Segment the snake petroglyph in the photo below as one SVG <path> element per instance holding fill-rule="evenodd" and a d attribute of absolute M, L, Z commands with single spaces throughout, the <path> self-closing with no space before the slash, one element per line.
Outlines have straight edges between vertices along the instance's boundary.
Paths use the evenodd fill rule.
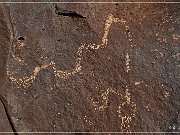
<path fill-rule="evenodd" d="M 82 54 L 83 56 L 83 51 L 86 50 L 90 49 L 97 50 L 102 48 L 106 48 L 108 44 L 108 35 L 112 24 L 114 23 L 118 23 L 122 24 L 125 28 L 127 31 L 129 28 L 128 24 L 127 26 L 127 21 L 123 19 L 116 18 L 115 18 L 112 14 L 108 15 L 106 22 L 105 20 L 104 33 L 102 39 L 102 43 L 100 44 L 94 44 L 96 43 L 85 45 L 87 44 L 83 44 L 78 48 L 77 55 L 76 63 L 73 70 L 69 71 L 69 70 L 64 71 L 57 68 L 57 64 L 53 61 L 52 61 L 48 64 L 42 66 L 36 67 L 35 67 L 33 72 L 30 77 L 16 78 L 10 71 L 6 71 L 12 83 L 20 87 L 26 88 L 30 86 L 36 78 L 40 72 L 41 72 L 48 68 L 52 68 L 56 77 L 60 79 L 67 79 L 72 76 L 82 71 L 82 64 L 81 64 L 83 59 Z M 125 94 L 123 97 L 122 95 L 117 93 L 113 88 L 108 88 L 107 90 L 102 93 L 100 97 L 100 101 L 95 102 L 93 97 L 89 97 L 91 98 L 89 99 L 93 106 L 95 111 L 99 111 L 97 112 L 103 111 L 108 107 L 109 93 L 113 93 L 119 96 L 119 94 L 124 101 L 121 105 L 120 103 L 118 110 L 117 108 L 117 112 L 121 122 L 121 127 L 122 131 L 129 131 L 130 125 L 129 125 L 132 120 L 133 117 L 135 117 L 136 109 L 136 105 L 135 103 L 131 101 L 131 98 L 130 93 L 128 88 L 126 88 Z M 132 108 L 132 113 L 128 114 L 122 114 L 121 110 L 122 110 L 124 106 L 126 106 L 127 105 Z M 126 60 L 126 65 L 125 63 L 127 74 L 130 69 L 130 63 L 129 54 L 127 53 L 125 60 Z M 128 39 L 132 46 L 132 36 L 130 32 L 128 32 Z"/>
<path fill-rule="evenodd" d="M 12 83 L 25 88 L 29 87 L 33 82 L 36 78 L 40 72 L 50 67 L 54 70 L 54 75 L 62 79 L 66 79 L 75 74 L 81 72 L 82 68 L 81 61 L 82 63 L 83 57 L 82 59 L 83 50 L 91 49 L 96 50 L 101 49 L 99 48 L 104 48 L 107 46 L 108 42 L 108 36 L 110 29 L 111 25 L 114 23 L 120 23 L 124 25 L 126 29 L 130 28 L 126 25 L 126 21 L 123 19 L 115 18 L 111 13 L 110 16 L 109 14 L 105 23 L 104 30 L 104 34 L 102 38 L 102 43 L 100 44 L 94 44 L 96 43 L 86 45 L 86 44 L 81 45 L 78 49 L 77 54 L 76 64 L 75 65 L 73 70 L 71 71 L 67 70 L 65 71 L 57 69 L 56 64 L 54 61 L 52 61 L 48 64 L 42 66 L 36 67 L 35 67 L 33 72 L 31 76 L 28 77 L 16 78 L 15 75 L 8 70 L 7 73 Z M 130 34 L 129 32 L 129 36 L 132 37 Z M 129 69 L 129 64 L 128 67 Z"/>

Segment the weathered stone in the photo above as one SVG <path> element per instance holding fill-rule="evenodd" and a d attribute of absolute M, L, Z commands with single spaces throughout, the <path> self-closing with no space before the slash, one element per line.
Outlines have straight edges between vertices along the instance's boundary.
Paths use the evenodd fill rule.
<path fill-rule="evenodd" d="M 7 79 L 6 72 L 6 63 L 9 50 L 10 43 L 9 45 L 10 37 L 10 33 L 8 29 L 8 27 L 6 23 L 6 18 L 5 18 L 2 6 L 2 4 L 0 4 L 0 132 L 11 132 L 14 130 L 13 127 L 13 123 L 12 123 L 10 115 L 9 115 L 7 102 L 5 98 L 7 94 L 5 90 L 1 87 L 3 87 L 2 85 L 5 81 Z M 8 133 L 10 134 L 12 133 Z"/>
<path fill-rule="evenodd" d="M 127 4 L 92 4 L 87 3 L 79 4 L 64 4 L 50 3 L 48 4 L 4 4 L 7 21 L 11 34 L 11 39 L 8 39 L 10 45 L 8 60 L 7 55 L 1 54 L 6 62 L 2 64 L 7 70 L 6 78 L 3 83 L 3 90 L 7 93 L 5 98 L 8 102 L 9 110 L 15 128 L 17 132 L 25 131 L 36 132 L 34 131 L 79 132 L 126 132 L 130 131 L 137 132 L 171 132 L 180 130 L 180 115 L 179 117 L 180 105 L 180 65 L 179 61 L 180 51 L 180 4 L 165 4 L 160 3 L 148 4 L 143 3 L 139 4 L 135 3 Z"/>

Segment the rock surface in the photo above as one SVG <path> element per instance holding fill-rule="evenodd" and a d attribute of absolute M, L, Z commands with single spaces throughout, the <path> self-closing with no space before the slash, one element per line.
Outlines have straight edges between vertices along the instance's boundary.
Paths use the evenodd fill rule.
<path fill-rule="evenodd" d="M 11 130 L 19 132 L 34 132 L 38 131 L 45 132 L 134 132 L 176 132 L 180 131 L 180 46 L 180 4 L 142 4 L 133 3 L 129 4 L 95 4 L 91 3 L 77 4 L 67 4 L 47 3 L 45 4 L 1 4 L 0 15 L 5 16 L 3 22 L 1 18 L 0 25 L 1 48 L 0 53 L 1 95 L 7 102 L 6 107 L 10 116 L 9 122 Z"/>

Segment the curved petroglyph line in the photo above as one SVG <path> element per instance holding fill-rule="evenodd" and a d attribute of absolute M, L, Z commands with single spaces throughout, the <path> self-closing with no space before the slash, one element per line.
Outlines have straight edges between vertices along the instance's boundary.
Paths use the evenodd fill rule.
<path fill-rule="evenodd" d="M 92 103 L 92 105 L 95 111 L 99 111 L 97 112 L 103 111 L 108 107 L 109 95 L 111 93 L 115 93 L 113 94 L 120 95 L 118 93 L 111 88 L 108 88 L 107 90 L 102 93 L 100 97 L 100 101 L 95 101 L 93 97 L 89 97 L 89 99 Z"/>
<path fill-rule="evenodd" d="M 137 109 L 136 105 L 131 99 L 131 95 L 127 86 L 126 87 L 124 96 L 123 94 L 121 94 L 117 93 L 115 89 L 111 88 L 109 88 L 105 91 L 103 92 L 99 98 L 99 101 L 95 101 L 93 97 L 89 96 L 88 99 L 92 104 L 92 106 L 94 109 L 94 111 L 99 112 L 105 111 L 106 108 L 108 108 L 109 98 L 109 94 L 111 93 L 121 97 L 123 100 L 123 102 L 119 105 L 117 110 L 118 116 L 119 117 L 121 122 L 120 126 L 122 131 L 126 132 L 130 132 L 130 124 L 132 120 L 136 115 Z M 129 111 L 126 113 L 125 114 L 122 110 L 125 108 L 129 108 Z"/>
<path fill-rule="evenodd" d="M 7 75 L 8 75 L 12 83 L 16 84 L 19 88 L 21 86 L 25 88 L 30 86 L 36 78 L 36 77 L 40 72 L 49 67 L 53 67 L 52 68 L 54 71 L 55 76 L 61 78 L 61 79 L 65 79 L 80 72 L 82 70 L 82 66 L 81 63 L 83 58 L 82 57 L 84 48 L 86 50 L 90 49 L 97 50 L 101 48 L 105 48 L 107 46 L 108 42 L 108 36 L 110 28 L 113 22 L 116 23 L 120 23 L 124 25 L 127 31 L 127 29 L 129 29 L 128 25 L 126 25 L 126 21 L 123 19 L 115 18 L 111 13 L 110 16 L 109 14 L 105 23 L 104 32 L 104 34 L 102 38 L 102 43 L 100 44 L 90 44 L 88 45 L 84 44 L 79 47 L 77 52 L 77 56 L 75 68 L 71 71 L 65 70 L 67 71 L 58 70 L 54 61 L 51 61 L 49 64 L 41 66 L 42 67 L 36 67 L 33 72 L 33 74 L 29 77 L 17 78 L 13 76 L 15 75 L 9 72 L 11 71 L 7 71 Z M 131 42 L 132 39 L 130 38 L 132 37 L 129 32 L 128 34 L 129 34 L 128 38 Z"/>
<path fill-rule="evenodd" d="M 127 37 L 128 39 L 131 44 L 131 46 L 133 46 L 132 39 L 132 35 L 129 31 L 129 26 L 125 23 L 128 23 L 123 19 L 115 18 L 111 13 L 107 18 L 104 29 L 104 34 L 102 38 L 102 43 L 100 44 L 87 44 L 89 45 L 84 44 L 79 47 L 77 53 L 77 57 L 75 66 L 73 70 L 72 71 L 66 70 L 67 71 L 58 70 L 55 62 L 51 61 L 49 64 L 38 67 L 35 68 L 32 75 L 29 77 L 25 77 L 17 79 L 8 71 L 7 73 L 10 79 L 13 83 L 18 85 L 18 87 L 22 86 L 22 87 L 26 88 L 30 86 L 36 78 L 39 73 L 49 67 L 51 67 L 54 71 L 54 75 L 59 78 L 64 79 L 66 79 L 75 74 L 81 72 L 82 68 L 81 64 L 83 59 L 82 55 L 84 50 L 92 49 L 94 50 L 98 50 L 98 49 L 107 47 L 108 41 L 108 36 L 110 29 L 111 25 L 114 23 L 119 23 L 124 25 L 126 30 L 127 32 L 128 30 Z M 95 102 L 94 98 L 90 96 L 90 102 L 92 102 L 92 106 L 94 107 L 94 110 L 100 112 L 105 110 L 108 106 L 109 98 L 109 94 L 112 93 L 119 95 L 125 100 L 121 105 L 119 105 L 118 111 L 117 111 L 121 120 L 121 127 L 122 131 L 129 131 L 130 125 L 129 125 L 132 120 L 133 117 L 135 117 L 136 109 L 136 105 L 135 103 L 131 101 L 131 97 L 128 89 L 127 87 L 125 93 L 124 97 L 120 94 L 113 90 L 113 88 L 108 88 L 107 90 L 102 93 L 100 97 L 100 101 Z M 129 105 L 132 109 L 132 113 L 124 115 L 122 113 L 122 108 L 127 105 Z M 127 53 L 125 60 L 126 70 L 127 74 L 129 72 L 130 68 L 130 63 L 129 54 Z"/>
<path fill-rule="evenodd" d="M 50 64 L 41 66 L 42 67 L 36 67 L 33 72 L 33 74 L 29 77 L 25 77 L 18 79 L 17 79 L 14 77 L 13 76 L 8 70 L 7 73 L 10 79 L 13 83 L 18 85 L 19 86 L 23 86 L 25 88 L 29 86 L 30 86 L 30 85 L 36 78 L 36 77 L 40 71 L 44 70 L 45 69 L 51 65 L 51 62 Z"/>

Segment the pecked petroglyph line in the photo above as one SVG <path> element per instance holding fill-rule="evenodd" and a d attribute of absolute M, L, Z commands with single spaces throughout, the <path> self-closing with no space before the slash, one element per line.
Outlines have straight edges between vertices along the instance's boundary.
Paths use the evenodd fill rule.
<path fill-rule="evenodd" d="M 119 23 L 124 25 L 127 31 L 128 27 L 129 28 L 127 24 L 126 26 L 126 21 L 123 19 L 115 18 L 111 13 L 110 16 L 109 14 L 105 23 L 104 30 L 104 34 L 102 38 L 102 43 L 100 44 L 87 44 L 89 45 L 84 44 L 79 47 L 77 53 L 77 57 L 75 66 L 73 70 L 71 71 L 67 71 L 69 70 L 64 71 L 57 69 L 56 63 L 53 61 L 52 60 L 49 64 L 41 66 L 42 67 L 36 67 L 33 72 L 31 76 L 29 77 L 18 78 L 14 77 L 14 74 L 9 71 L 7 73 L 12 83 L 18 85 L 18 87 L 21 86 L 25 88 L 30 86 L 36 78 L 36 77 L 42 70 L 47 68 L 50 67 L 54 70 L 54 75 L 59 78 L 64 79 L 66 79 L 75 74 L 81 72 L 82 68 L 82 66 L 81 64 L 83 59 L 82 54 L 83 56 L 83 50 L 93 49 L 94 50 L 98 50 L 98 49 L 107 47 L 108 41 L 108 36 L 110 29 L 111 25 L 114 23 Z M 129 40 L 131 41 L 130 38 Z M 130 37 L 132 37 L 131 35 Z M 129 34 L 130 36 L 130 33 Z"/>
<path fill-rule="evenodd" d="M 36 77 L 40 71 L 41 71 L 49 67 L 51 64 L 47 65 L 44 65 L 40 67 L 36 67 L 33 72 L 33 74 L 29 77 L 25 77 L 17 79 L 14 77 L 13 76 L 8 70 L 7 73 L 10 79 L 13 83 L 18 85 L 19 86 L 23 86 L 25 88 L 29 86 L 30 86 L 30 85 L 36 78 Z"/>
<path fill-rule="evenodd" d="M 104 28 L 104 34 L 102 38 L 102 43 L 100 44 L 94 44 L 96 43 L 85 45 L 87 44 L 82 44 L 78 49 L 77 54 L 77 58 L 75 64 L 74 69 L 70 71 L 68 70 L 64 71 L 58 69 L 56 64 L 53 60 L 48 64 L 40 67 L 36 67 L 30 77 L 16 78 L 13 73 L 10 73 L 10 71 L 6 71 L 11 81 L 19 87 L 21 86 L 25 88 L 29 87 L 33 82 L 36 78 L 40 72 L 48 68 L 52 68 L 56 77 L 62 79 L 66 79 L 82 71 L 82 64 L 81 64 L 83 60 L 83 52 L 86 50 L 90 49 L 97 50 L 102 48 L 106 48 L 108 44 L 108 37 L 111 26 L 114 23 L 119 23 L 123 25 L 128 33 L 127 34 L 127 38 L 131 44 L 132 47 L 132 35 L 130 31 L 129 30 L 129 26 L 127 25 L 127 21 L 123 19 L 115 18 L 111 13 L 107 18 Z M 109 88 L 101 94 L 100 99 L 100 100 L 96 102 L 93 97 L 90 97 L 89 99 L 93 106 L 94 110 L 100 112 L 105 110 L 108 106 L 109 98 L 109 94 L 112 93 L 117 94 L 115 95 L 120 95 L 124 101 L 123 103 L 118 106 L 118 110 L 117 113 L 121 120 L 121 127 L 122 131 L 129 131 L 130 126 L 130 122 L 131 122 L 133 117 L 135 117 L 136 109 L 136 105 L 135 103 L 131 101 L 131 95 L 128 88 L 126 88 L 125 95 L 123 96 L 115 91 L 114 92 L 113 88 Z M 126 72 L 128 73 L 130 69 L 130 62 L 129 55 L 127 52 L 125 60 Z M 122 111 L 123 108 L 127 108 L 127 106 L 132 109 L 131 110 L 128 114 L 124 114 Z"/>
<path fill-rule="evenodd" d="M 137 111 L 136 105 L 135 103 L 131 101 L 131 95 L 127 86 L 126 87 L 125 94 L 123 98 L 125 101 L 121 104 L 119 105 L 118 110 L 119 111 L 117 111 L 119 115 L 118 117 L 120 117 L 121 121 L 121 130 L 125 132 L 130 132 L 130 124 L 132 120 L 135 116 Z M 131 108 L 129 112 L 127 113 L 123 113 L 122 109 L 126 107 L 127 105 L 129 109 L 130 108 Z"/>
<path fill-rule="evenodd" d="M 92 97 L 89 98 L 92 103 L 92 105 L 94 108 L 94 110 L 100 112 L 100 111 L 104 111 L 108 106 L 109 94 L 111 93 L 115 93 L 113 94 L 120 95 L 111 88 L 108 88 L 106 91 L 101 94 L 100 99 L 102 100 L 98 101 L 94 101 L 94 98 Z"/>
<path fill-rule="evenodd" d="M 83 50 L 85 47 L 85 45 L 83 45 L 80 47 L 79 48 L 77 53 L 78 57 L 76 60 L 76 64 L 74 69 L 72 70 L 74 71 L 67 71 L 69 70 L 65 71 L 59 70 L 56 68 L 56 65 L 54 61 L 51 61 L 52 68 L 54 71 L 55 76 L 61 78 L 61 79 L 65 79 L 73 75 L 74 75 L 82 70 L 81 61 L 82 63 L 82 58 Z"/>
<path fill-rule="evenodd" d="M 86 46 L 86 44 L 84 44 L 81 46 L 79 48 L 77 53 L 78 57 L 76 61 L 76 65 L 73 71 L 67 71 L 57 70 L 56 66 L 55 68 L 55 63 L 53 62 L 52 61 L 53 65 L 52 63 L 53 67 L 52 67 L 54 70 L 55 76 L 57 76 L 63 79 L 65 79 L 81 71 L 82 69 L 81 63 L 82 61 L 82 56 L 84 48 L 86 50 L 91 49 L 95 50 L 106 47 L 108 42 L 108 35 L 110 27 L 112 24 L 114 19 L 113 15 L 110 14 L 107 19 L 105 25 L 104 30 L 104 34 L 102 38 L 102 44 L 98 45 L 99 44 L 90 44 Z"/>
<path fill-rule="evenodd" d="M 124 94 L 120 94 L 116 92 L 117 90 L 112 89 L 114 88 L 109 88 L 102 93 L 99 98 L 100 98 L 99 101 L 95 101 L 95 99 L 89 95 L 88 100 L 91 102 L 92 106 L 96 112 L 100 112 L 105 111 L 106 108 L 108 108 L 109 99 L 110 93 L 116 94 L 116 95 L 121 97 L 123 100 L 123 102 L 119 105 L 117 110 L 118 116 L 120 120 L 121 124 L 120 125 L 122 131 L 126 132 L 130 132 L 130 124 L 133 119 L 136 115 L 137 110 L 136 105 L 131 99 L 131 95 L 129 91 L 129 89 L 126 85 L 125 93 Z M 123 110 L 125 109 L 125 111 L 129 107 L 128 112 L 125 113 Z"/>
<path fill-rule="evenodd" d="M 126 60 L 125 58 L 126 64 L 126 72 L 128 73 L 130 69 L 130 60 L 128 52 L 126 55 Z"/>

